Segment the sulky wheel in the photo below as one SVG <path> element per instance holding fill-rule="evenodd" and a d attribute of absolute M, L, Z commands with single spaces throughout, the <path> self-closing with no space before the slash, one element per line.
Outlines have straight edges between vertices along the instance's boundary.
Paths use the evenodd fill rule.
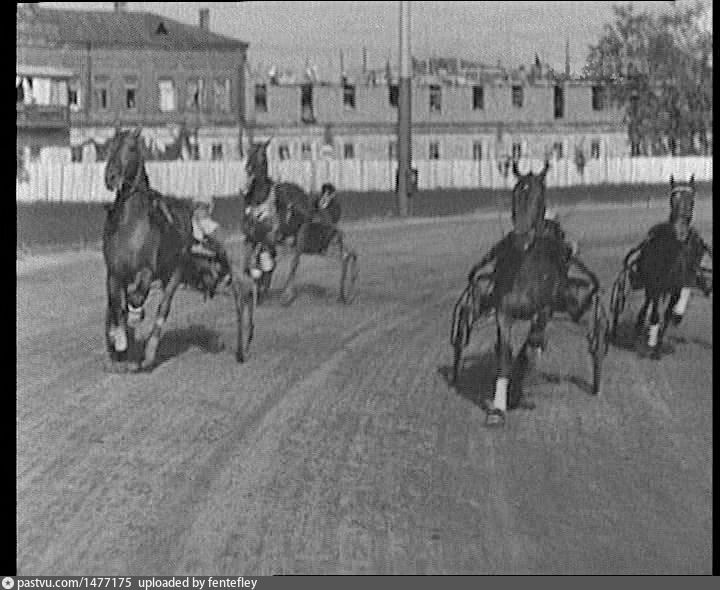
<path fill-rule="evenodd" d="M 241 295 L 240 312 L 238 320 L 238 348 L 236 352 L 236 360 L 243 363 L 248 358 L 250 346 L 254 336 L 254 319 L 255 311 L 258 301 L 258 289 L 257 284 L 254 280 L 248 282 L 248 286 Z"/>
<path fill-rule="evenodd" d="M 459 308 L 457 320 L 455 324 L 456 328 L 453 337 L 452 342 L 454 355 L 453 358 L 453 383 L 457 383 L 460 373 L 460 368 L 462 364 L 462 354 L 470 338 L 470 309 L 466 304 Z"/>
<path fill-rule="evenodd" d="M 352 302 L 356 295 L 356 283 L 358 274 L 357 259 L 357 254 L 354 252 L 349 252 L 345 257 L 343 261 L 342 270 L 340 294 L 340 298 L 343 303 L 348 304 Z"/>
<path fill-rule="evenodd" d="M 593 380 L 592 391 L 593 395 L 600 395 L 601 391 L 602 368 L 604 359 L 608 350 L 608 322 L 607 315 L 598 294 L 593 295 L 593 315 L 590 333 L 588 334 L 589 346 L 589 351 L 593 360 Z"/>
<path fill-rule="evenodd" d="M 627 290 L 628 270 L 623 270 L 614 283 L 611 292 L 610 304 L 611 312 L 610 338 L 615 339 L 620 318 L 625 308 L 628 293 Z"/>

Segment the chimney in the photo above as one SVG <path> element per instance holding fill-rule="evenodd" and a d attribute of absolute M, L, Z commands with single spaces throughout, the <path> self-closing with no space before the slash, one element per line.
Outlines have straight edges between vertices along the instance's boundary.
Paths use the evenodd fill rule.
<path fill-rule="evenodd" d="M 210 17 L 210 12 L 209 8 L 200 8 L 199 11 L 199 28 L 205 31 L 209 31 Z"/>
<path fill-rule="evenodd" d="M 122 12 L 126 11 L 127 7 L 127 2 L 115 2 L 113 3 L 114 7 L 114 12 Z"/>

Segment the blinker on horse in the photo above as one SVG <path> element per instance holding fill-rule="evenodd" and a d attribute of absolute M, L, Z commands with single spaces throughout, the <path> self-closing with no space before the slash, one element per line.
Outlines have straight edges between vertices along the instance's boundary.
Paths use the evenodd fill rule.
<path fill-rule="evenodd" d="M 106 342 L 112 370 L 149 369 L 155 365 L 162 327 L 167 319 L 174 294 L 187 275 L 195 270 L 195 262 L 189 251 L 193 242 L 192 221 L 194 207 L 190 201 L 164 196 L 150 188 L 145 169 L 141 128 L 131 131 L 118 131 L 111 144 L 105 170 L 105 182 L 107 189 L 115 192 L 115 201 L 108 211 L 103 233 L 103 254 L 107 271 L 106 284 L 108 300 L 106 319 Z M 147 296 L 151 285 L 157 279 L 162 287 L 162 296 L 154 325 L 144 348 L 144 356 L 139 366 L 133 362 L 128 364 L 128 334 L 133 322 L 129 312 L 134 311 L 134 319 L 139 319 L 139 311 Z M 243 314 L 246 297 L 244 277 L 233 272 L 231 281 L 237 314 L 238 336 L 237 361 L 244 361 L 246 347 L 249 341 L 247 333 L 243 339 Z"/>

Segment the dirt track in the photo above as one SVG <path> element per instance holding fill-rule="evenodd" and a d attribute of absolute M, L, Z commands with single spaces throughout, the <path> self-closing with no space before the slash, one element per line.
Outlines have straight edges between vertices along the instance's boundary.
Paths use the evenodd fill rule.
<path fill-rule="evenodd" d="M 197 293 L 179 291 L 160 349 L 162 364 L 150 375 L 110 375 L 103 372 L 104 272 L 100 255 L 54 267 L 28 267 L 17 278 L 17 413 L 18 575 L 320 574 L 599 573 L 696 574 L 711 572 L 712 512 L 712 300 L 693 298 L 686 322 L 675 330 L 677 352 L 658 363 L 612 347 L 605 363 L 604 396 L 595 399 L 587 391 L 591 371 L 582 330 L 564 323 L 550 325 L 550 348 L 527 381 L 538 409 L 511 413 L 505 430 L 487 430 L 478 398 L 493 393 L 493 330 L 475 331 L 459 388 L 450 387 L 444 375 L 451 361 L 448 319 L 470 266 L 500 235 L 496 222 L 473 220 L 358 229 L 349 233 L 361 255 L 359 297 L 349 308 L 337 302 L 339 270 L 324 259 L 305 259 L 297 273 L 302 295 L 288 310 L 272 302 L 258 310 L 256 338 L 249 363 L 236 365 L 232 355 L 234 317 L 229 297 L 204 304 Z M 582 256 L 608 289 L 623 255 L 649 225 L 665 216 L 665 208 L 575 213 L 564 223 L 582 239 Z M 696 211 L 697 228 L 711 241 L 710 208 L 701 204 Z"/>

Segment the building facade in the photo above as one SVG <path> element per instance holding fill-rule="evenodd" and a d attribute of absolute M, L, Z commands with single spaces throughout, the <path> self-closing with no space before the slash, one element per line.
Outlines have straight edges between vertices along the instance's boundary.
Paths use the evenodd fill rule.
<path fill-rule="evenodd" d="M 42 9 L 32 5 L 18 5 L 17 68 L 52 67 L 71 73 L 67 78 L 67 103 L 70 126 L 69 134 L 70 158 L 75 161 L 102 159 L 108 141 L 117 127 L 141 125 L 151 159 L 238 159 L 242 152 L 241 136 L 245 125 L 245 78 L 247 43 L 215 34 L 209 31 L 209 10 L 201 8 L 198 26 L 191 26 L 151 13 L 126 11 L 121 3 L 116 3 L 115 11 L 109 12 Z"/>
<path fill-rule="evenodd" d="M 412 95 L 413 155 L 414 159 L 447 159 L 476 160 L 512 157 L 541 158 L 550 153 L 559 158 L 574 157 L 581 151 L 587 159 L 622 156 L 630 151 L 622 112 L 606 104 L 603 87 L 580 81 L 539 79 L 523 76 L 521 71 L 519 76 L 505 75 L 483 80 L 450 80 L 434 76 L 415 75 Z M 398 87 L 389 75 L 390 83 L 372 82 L 353 83 L 348 77 L 343 82 L 282 84 L 262 76 L 255 76 L 247 87 L 248 123 L 256 140 L 274 137 L 271 157 L 280 159 L 345 158 L 380 160 L 396 157 Z"/>

